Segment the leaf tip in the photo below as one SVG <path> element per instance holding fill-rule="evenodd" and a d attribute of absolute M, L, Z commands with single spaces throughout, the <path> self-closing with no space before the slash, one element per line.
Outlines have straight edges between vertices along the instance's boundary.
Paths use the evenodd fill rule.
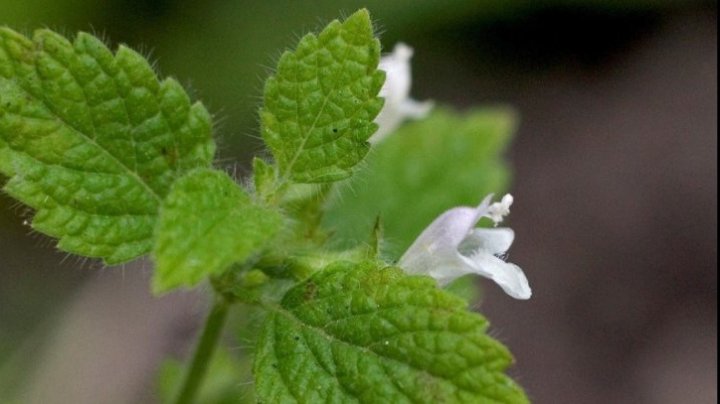
<path fill-rule="evenodd" d="M 361 8 L 346 19 L 342 24 L 346 27 L 361 32 L 365 31 L 372 36 L 374 31 L 374 25 L 373 25 L 370 13 L 366 8 Z"/>
<path fill-rule="evenodd" d="M 162 296 L 179 287 L 182 286 L 180 282 L 169 275 L 165 269 L 165 265 L 158 263 L 157 259 L 153 259 L 156 264 L 151 281 L 151 293 L 157 297 Z"/>
<path fill-rule="evenodd" d="M 369 10 L 367 8 L 363 7 L 358 10 L 349 17 L 348 20 L 352 19 L 356 19 L 363 20 L 370 22 L 371 19 Z"/>

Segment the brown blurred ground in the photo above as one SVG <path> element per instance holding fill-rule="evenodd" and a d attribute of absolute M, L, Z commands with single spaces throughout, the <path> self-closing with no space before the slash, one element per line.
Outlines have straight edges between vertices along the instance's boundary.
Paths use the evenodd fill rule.
<path fill-rule="evenodd" d="M 711 403 L 717 401 L 717 184 L 717 23 L 715 9 L 680 14 L 625 21 L 607 20 L 620 26 L 603 26 L 605 36 L 618 31 L 618 40 L 605 52 L 584 55 L 565 50 L 562 57 L 535 66 L 532 27 L 543 19 L 529 21 L 527 31 L 462 31 L 467 41 L 448 55 L 437 56 L 416 37 L 416 87 L 419 99 L 431 97 L 460 106 L 486 102 L 507 102 L 517 107 L 523 119 L 510 155 L 516 172 L 512 191 L 516 198 L 511 223 L 518 235 L 511 259 L 526 269 L 535 293 L 529 302 L 513 301 L 487 282 L 482 309 L 493 323 L 493 333 L 510 346 L 518 361 L 512 372 L 536 403 Z M 2 281 L 0 295 L 15 296 L 12 291 L 30 283 L 38 296 L 45 296 L 51 303 L 34 303 L 49 311 L 37 321 L 60 325 L 43 344 L 30 340 L 24 349 L 35 362 L 45 361 L 26 388 L 28 402 L 86 403 L 152 400 L 148 380 L 162 354 L 182 351 L 193 335 L 193 327 L 204 307 L 193 294 L 154 300 L 147 296 L 147 269 L 130 267 L 93 272 L 67 307 L 53 300 L 53 289 L 65 282 L 78 282 L 89 274 L 69 259 L 62 268 L 45 269 Z M 473 44 L 497 40 L 520 45 L 513 55 L 516 67 L 502 71 L 471 58 Z M 27 260 L 29 267 L 42 267 L 37 245 L 19 244 L 10 264 L 19 269 L 18 260 Z M 25 293 L 25 299 L 9 302 L 8 311 L 19 313 L 32 301 Z M 21 226 L 13 212 L 4 212 L 2 222 L 15 229 Z M 63 258 L 59 254 L 44 262 Z"/>
<path fill-rule="evenodd" d="M 483 308 L 494 324 L 496 334 L 512 347 L 519 363 L 514 372 L 536 403 L 713 403 L 717 401 L 717 24 L 714 13 L 678 15 L 661 20 L 656 33 L 634 44 L 595 69 L 556 71 L 522 84 L 519 92 L 507 100 L 519 108 L 524 120 L 511 153 L 516 175 L 512 190 L 517 200 L 510 220 L 518 235 L 512 260 L 526 269 L 535 293 L 530 302 L 510 302 L 495 288 L 489 287 Z M 477 83 L 478 93 L 489 87 Z"/>

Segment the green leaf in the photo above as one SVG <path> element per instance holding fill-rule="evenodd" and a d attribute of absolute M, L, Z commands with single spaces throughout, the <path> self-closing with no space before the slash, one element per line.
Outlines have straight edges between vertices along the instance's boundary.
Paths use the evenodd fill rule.
<path fill-rule="evenodd" d="M 384 255 L 390 259 L 396 259 L 432 220 L 445 210 L 461 205 L 475 206 L 488 193 L 500 193 L 505 189 L 509 178 L 509 172 L 501 156 L 516 126 L 516 118 L 512 109 L 494 108 L 472 110 L 462 114 L 438 107 L 427 119 L 408 124 L 379 144 L 367 160 L 366 164 L 358 174 L 340 188 L 329 206 L 324 222 L 334 233 L 339 246 L 345 247 L 366 243 L 377 216 L 381 216 L 384 229 Z"/>
<path fill-rule="evenodd" d="M 474 273 L 460 277 L 444 287 L 444 290 L 461 298 L 471 305 L 475 302 L 479 301 L 481 297 L 480 289 L 477 287 L 476 282 L 478 278 Z"/>
<path fill-rule="evenodd" d="M 252 202 L 244 190 L 223 172 L 207 169 L 198 169 L 176 181 L 161 208 L 159 221 L 156 231 L 156 243 L 153 253 L 156 263 L 156 270 L 152 286 L 156 293 L 164 292 L 182 285 L 192 286 L 209 276 L 220 275 L 235 263 L 242 263 L 261 251 L 282 226 L 282 217 L 278 212 Z"/>
<path fill-rule="evenodd" d="M 374 263 L 357 264 L 337 263 L 290 290 L 279 305 L 271 308 L 258 342 L 254 369 L 256 390 L 260 402 L 407 403 L 450 403 L 454 402 L 525 403 L 527 399 L 521 389 L 503 373 L 513 361 L 506 348 L 486 334 L 487 322 L 481 315 L 468 312 L 464 301 L 436 287 L 434 280 L 426 277 L 409 277 L 396 268 L 378 269 Z"/>
<path fill-rule="evenodd" d="M 159 81 L 149 64 L 141 55 L 122 45 L 114 56 L 96 37 L 81 32 L 72 43 L 50 30 L 38 30 L 31 40 L 7 28 L 0 27 L 0 171 L 10 177 L 5 189 L 10 195 L 37 210 L 31 226 L 36 230 L 59 239 L 58 248 L 87 257 L 101 257 L 108 265 L 124 262 L 149 252 L 152 246 L 152 235 L 159 206 L 174 180 L 190 169 L 210 165 L 215 147 L 211 137 L 211 117 L 200 103 L 192 104 L 182 87 L 172 78 Z"/>
<path fill-rule="evenodd" d="M 287 51 L 280 58 L 276 74 L 266 81 L 264 93 L 264 107 L 261 112 L 262 134 L 278 165 L 281 184 L 288 180 L 304 183 L 335 181 L 350 176 L 355 165 L 362 160 L 369 150 L 367 140 L 378 127 L 373 121 L 381 109 L 382 101 L 377 95 L 384 81 L 384 73 L 377 70 L 380 54 L 380 43 L 374 36 L 370 16 L 366 10 L 360 10 L 342 22 L 332 21 L 319 35 L 309 34 L 302 38 L 293 52 Z"/>

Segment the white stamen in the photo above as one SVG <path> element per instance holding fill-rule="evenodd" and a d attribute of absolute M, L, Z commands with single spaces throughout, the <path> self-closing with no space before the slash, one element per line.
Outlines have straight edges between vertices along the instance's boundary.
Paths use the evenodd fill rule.
<path fill-rule="evenodd" d="M 503 220 L 504 216 L 509 215 L 510 211 L 510 207 L 513 203 L 514 199 L 511 194 L 506 194 L 501 200 L 500 202 L 495 202 L 489 206 L 487 212 L 487 216 L 493 221 L 496 227 Z"/>

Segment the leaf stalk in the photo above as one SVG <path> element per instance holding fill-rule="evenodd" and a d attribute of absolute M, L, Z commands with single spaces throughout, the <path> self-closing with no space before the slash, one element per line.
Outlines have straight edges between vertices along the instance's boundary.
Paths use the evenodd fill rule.
<path fill-rule="evenodd" d="M 190 366 L 186 373 L 181 387 L 175 399 L 175 404 L 186 404 L 193 403 L 199 391 L 206 372 L 218 343 L 223 328 L 226 321 L 230 303 L 223 297 L 217 294 L 212 307 L 206 319 L 201 336 L 195 348 Z"/>

